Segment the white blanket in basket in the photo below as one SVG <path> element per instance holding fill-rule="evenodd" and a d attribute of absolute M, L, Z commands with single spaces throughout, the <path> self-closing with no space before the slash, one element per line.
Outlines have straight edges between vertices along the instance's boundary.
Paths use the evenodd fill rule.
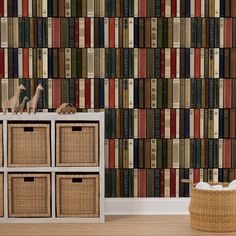
<path fill-rule="evenodd" d="M 220 184 L 216 185 L 211 185 L 205 182 L 200 182 L 196 184 L 196 189 L 211 190 L 236 190 L 236 180 L 234 180 L 230 183 L 229 183 L 228 187 L 224 187 L 221 185 Z"/>

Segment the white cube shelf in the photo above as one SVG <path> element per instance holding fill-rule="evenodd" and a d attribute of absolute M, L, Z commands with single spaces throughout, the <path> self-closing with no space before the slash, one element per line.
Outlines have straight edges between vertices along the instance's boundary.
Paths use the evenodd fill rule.
<path fill-rule="evenodd" d="M 4 177 L 4 217 L 0 218 L 0 223 L 104 223 L 104 150 L 104 112 L 94 112 L 70 114 L 60 115 L 53 112 L 47 113 L 27 114 L 27 113 L 15 115 L 9 114 L 6 115 L 0 114 L 0 123 L 2 120 L 3 126 L 3 158 L 4 162 L 3 167 L 0 167 L 0 173 L 3 173 Z M 22 121 L 27 122 L 33 121 L 44 122 L 46 121 L 51 123 L 51 167 L 8 167 L 7 155 L 8 157 L 7 148 L 8 122 L 19 122 Z M 55 147 L 56 143 L 56 121 L 61 122 L 71 122 L 69 121 L 77 122 L 99 122 L 99 166 L 93 167 L 56 167 Z M 17 172 L 18 173 L 51 173 L 51 217 L 47 218 L 8 218 L 8 174 Z M 99 187 L 100 185 L 99 194 L 99 217 L 93 218 L 80 218 L 76 217 L 72 218 L 56 218 L 56 187 L 55 185 L 57 173 L 66 173 L 70 174 L 77 173 L 82 173 L 93 173 L 99 175 Z"/>

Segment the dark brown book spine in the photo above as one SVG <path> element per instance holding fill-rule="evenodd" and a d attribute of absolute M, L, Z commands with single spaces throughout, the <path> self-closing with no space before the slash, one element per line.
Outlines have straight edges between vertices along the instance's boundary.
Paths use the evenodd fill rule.
<path fill-rule="evenodd" d="M 235 78 L 236 76 L 236 68 L 235 64 L 236 60 L 236 48 L 231 48 L 230 51 L 230 76 L 231 78 Z"/>
<path fill-rule="evenodd" d="M 95 48 L 99 48 L 100 46 L 100 41 L 99 38 L 100 40 L 100 35 L 99 31 L 100 32 L 99 30 L 100 18 L 96 17 L 94 19 L 94 46 Z"/>
<path fill-rule="evenodd" d="M 230 7 L 231 11 L 231 17 L 236 17 L 236 1 L 235 0 L 231 0 L 231 9 Z"/>
<path fill-rule="evenodd" d="M 54 79 L 58 78 L 58 49 L 57 48 L 53 48 L 53 68 L 52 66 L 53 70 L 53 78 L 56 78 Z"/>
<path fill-rule="evenodd" d="M 143 108 L 144 106 L 144 80 L 143 79 L 139 79 L 139 108 Z"/>
<path fill-rule="evenodd" d="M 64 17 L 65 15 L 65 0 L 58 0 L 58 5 L 59 13 L 59 17 Z"/>
<path fill-rule="evenodd" d="M 145 18 L 145 46 L 146 48 L 150 48 L 151 46 L 151 19 L 149 18 Z"/>
<path fill-rule="evenodd" d="M 121 124 L 121 119 L 120 115 L 121 111 L 120 109 L 116 109 L 116 138 L 120 138 L 121 136 L 121 127 L 120 122 Z"/>
<path fill-rule="evenodd" d="M 52 0 L 53 2 L 52 1 L 53 5 L 52 10 L 53 17 L 58 17 L 58 0 Z M 33 1 L 33 3 L 35 6 L 35 12 L 37 12 L 37 5 L 36 1 Z M 36 16 L 35 14 L 34 16 Z"/>
<path fill-rule="evenodd" d="M 230 112 L 230 138 L 236 138 L 236 109 L 231 109 Z"/>
<path fill-rule="evenodd" d="M 234 2 L 236 0 L 225 0 L 225 17 L 230 17 L 231 13 L 231 2 Z"/>
<path fill-rule="evenodd" d="M 229 138 L 229 109 L 224 109 L 224 138 Z"/>
<path fill-rule="evenodd" d="M 121 63 L 120 52 L 120 48 L 117 48 L 116 51 L 116 76 L 117 78 L 121 78 L 121 71 L 120 73 L 121 69 L 121 65 L 120 61 Z"/>
<path fill-rule="evenodd" d="M 144 142 L 144 146 L 145 144 L 144 149 L 144 154 L 145 164 L 145 168 L 151 168 L 151 140 L 149 139 L 145 139 Z"/>
<path fill-rule="evenodd" d="M 230 49 L 226 48 L 224 50 L 224 76 L 225 78 L 229 78 L 230 76 Z"/>
<path fill-rule="evenodd" d="M 144 18 L 139 18 L 139 47 L 144 47 L 145 45 L 145 41 L 143 40 L 145 40 L 144 36 L 145 38 L 144 23 Z"/>

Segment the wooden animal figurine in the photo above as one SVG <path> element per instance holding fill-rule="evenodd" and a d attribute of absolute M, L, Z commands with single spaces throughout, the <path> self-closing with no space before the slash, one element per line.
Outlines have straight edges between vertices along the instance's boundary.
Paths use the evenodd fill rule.
<path fill-rule="evenodd" d="M 21 90 L 26 90 L 26 89 L 22 84 L 17 87 L 16 92 L 14 96 L 8 100 L 4 101 L 2 106 L 3 110 L 3 114 L 5 115 L 8 109 L 11 109 L 12 113 L 15 114 L 15 109 L 18 105 L 19 107 L 19 99 Z"/>
<path fill-rule="evenodd" d="M 20 105 L 15 108 L 15 113 L 17 114 L 19 111 L 21 115 L 23 112 L 23 110 L 25 106 L 26 101 L 29 100 L 27 96 L 26 95 Z"/>
<path fill-rule="evenodd" d="M 66 103 L 62 103 L 64 104 L 60 104 L 62 105 L 56 109 L 56 111 L 58 114 L 62 114 L 60 113 L 64 114 L 68 113 L 68 114 L 72 113 L 76 113 L 76 109 L 72 104 Z"/>
<path fill-rule="evenodd" d="M 41 84 L 39 84 L 36 89 L 35 95 L 33 97 L 29 102 L 28 100 L 26 107 L 27 105 L 27 112 L 29 113 L 31 112 L 31 108 L 33 112 L 35 115 L 37 107 L 41 91 L 43 91 L 43 88 Z"/>

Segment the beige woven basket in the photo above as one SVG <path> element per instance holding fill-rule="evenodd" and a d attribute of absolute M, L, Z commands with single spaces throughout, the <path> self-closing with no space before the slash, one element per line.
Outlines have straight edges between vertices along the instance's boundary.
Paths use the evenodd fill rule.
<path fill-rule="evenodd" d="M 56 123 L 56 166 L 98 166 L 99 161 L 98 160 L 98 147 L 99 143 L 98 136 L 98 123 Z"/>
<path fill-rule="evenodd" d="M 4 174 L 0 173 L 0 217 L 3 217 L 3 175 Z"/>
<path fill-rule="evenodd" d="M 30 167 L 39 166 L 43 167 L 50 166 L 50 124 L 33 124 L 35 123 L 29 124 L 22 123 L 20 124 L 9 124 L 8 127 L 8 166 L 13 167 L 23 166 Z"/>
<path fill-rule="evenodd" d="M 2 124 L 0 124 L 0 166 L 3 166 L 3 133 Z"/>
<path fill-rule="evenodd" d="M 95 174 L 88 175 L 81 175 L 83 174 L 75 175 L 62 175 L 58 174 L 56 177 L 56 213 L 57 217 L 99 217 L 99 176 Z"/>
<path fill-rule="evenodd" d="M 50 197 L 51 193 L 50 194 L 51 189 L 50 182 L 50 174 L 8 174 L 8 185 L 9 207 L 9 217 L 51 217 L 51 201 Z"/>
<path fill-rule="evenodd" d="M 196 189 L 194 184 L 192 187 L 190 206 L 189 207 L 192 228 L 198 230 L 202 231 L 215 232 L 227 232 L 236 231 L 236 190 L 208 190 Z M 226 187 L 229 183 L 208 183 L 212 185 L 221 184 Z"/>

